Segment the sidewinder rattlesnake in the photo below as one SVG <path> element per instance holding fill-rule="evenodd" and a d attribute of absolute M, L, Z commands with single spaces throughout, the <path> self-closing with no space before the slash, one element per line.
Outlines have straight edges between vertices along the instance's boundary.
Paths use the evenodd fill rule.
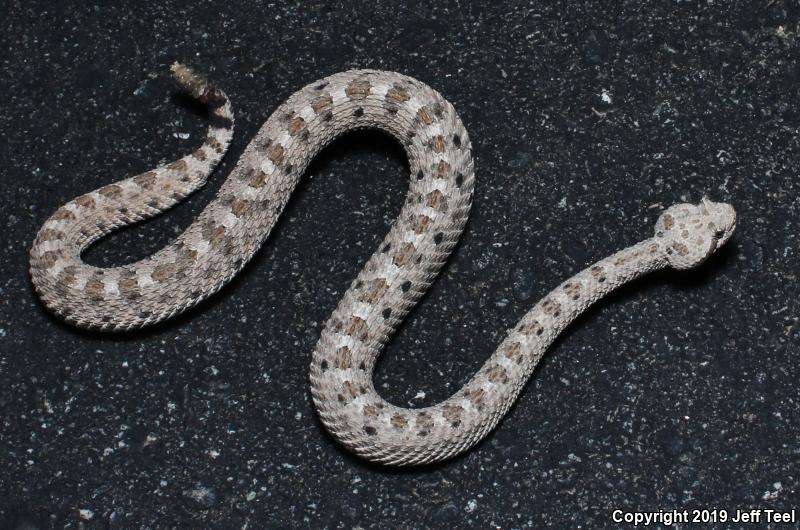
<path fill-rule="evenodd" d="M 233 116 L 227 95 L 187 67 L 176 63 L 171 70 L 180 87 L 209 108 L 209 127 L 205 143 L 194 152 L 174 162 L 82 195 L 59 208 L 41 227 L 30 253 L 30 272 L 36 291 L 48 309 L 74 326 L 100 330 L 130 330 L 163 321 L 208 298 L 235 276 L 266 239 L 306 167 L 321 149 L 343 133 L 366 127 L 386 131 L 404 145 L 411 169 L 409 193 L 387 236 L 364 266 L 325 325 L 312 356 L 310 375 L 312 398 L 324 426 L 347 448 L 366 459 L 392 465 L 413 465 L 440 461 L 469 449 L 494 428 L 513 403 L 549 345 L 565 327 L 594 302 L 621 285 L 654 270 L 665 268 L 686 269 L 700 264 L 729 239 L 736 225 L 733 207 L 704 199 L 699 205 L 680 204 L 667 209 L 657 221 L 655 236 L 602 260 L 573 276 L 546 296 L 521 319 L 477 373 L 451 397 L 434 406 L 416 409 L 400 408 L 382 399 L 371 383 L 375 361 L 403 319 L 434 280 L 464 229 L 473 198 L 474 174 L 469 137 L 453 107 L 439 93 L 413 78 L 386 71 L 356 70 L 331 75 L 296 92 L 272 114 L 248 146 L 213 201 L 179 237 L 147 259 L 118 267 L 98 268 L 82 262 L 81 251 L 111 231 L 161 213 L 203 185 L 232 140 Z"/>

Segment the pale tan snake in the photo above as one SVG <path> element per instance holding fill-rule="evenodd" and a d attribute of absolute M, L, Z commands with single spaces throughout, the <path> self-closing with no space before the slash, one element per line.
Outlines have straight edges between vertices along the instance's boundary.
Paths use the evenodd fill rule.
<path fill-rule="evenodd" d="M 411 169 L 410 188 L 401 212 L 384 240 L 355 279 L 326 324 L 311 359 L 310 376 L 313 400 L 323 424 L 345 447 L 370 460 L 399 466 L 437 462 L 470 448 L 495 427 L 517 397 L 539 360 L 558 334 L 586 308 L 617 287 L 653 270 L 669 267 L 683 270 L 700 264 L 729 239 L 736 225 L 732 206 L 704 200 L 698 205 L 682 204 L 670 208 L 658 219 L 655 236 L 602 260 L 564 282 L 533 307 L 512 330 L 472 379 L 448 399 L 432 407 L 413 409 L 397 407 L 380 398 L 371 381 L 375 361 L 404 317 L 434 280 L 463 231 L 471 206 L 475 178 L 469 138 L 453 107 L 437 92 L 415 79 L 392 72 L 356 70 L 331 75 L 296 92 L 274 112 L 248 146 L 213 201 L 179 237 L 149 258 L 120 267 L 100 268 L 83 263 L 81 254 L 91 243 L 117 228 L 159 214 L 202 186 L 227 149 L 232 136 L 233 117 L 227 96 L 188 68 L 175 63 L 171 70 L 180 87 L 208 106 L 210 125 L 205 143 L 193 153 L 167 165 L 80 196 L 58 209 L 42 226 L 30 252 L 30 273 L 37 292 L 49 310 L 75 326 L 103 330 L 128 330 L 160 322 L 208 298 L 237 274 L 265 240 L 311 159 L 337 136 L 360 127 L 386 130 L 404 145 Z"/>

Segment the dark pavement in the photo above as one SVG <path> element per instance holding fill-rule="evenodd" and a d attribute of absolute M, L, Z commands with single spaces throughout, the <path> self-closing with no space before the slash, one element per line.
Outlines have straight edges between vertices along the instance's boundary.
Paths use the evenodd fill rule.
<path fill-rule="evenodd" d="M 530 3 L 254 2 L 67 2 L 6 0 L 3 9 L 0 139 L 0 216 L 4 228 L 0 248 L 0 528 L 137 528 L 408 527 L 593 528 L 612 524 L 612 510 L 800 508 L 800 285 L 797 266 L 800 249 L 800 139 L 800 9 L 790 0 Z M 402 148 L 378 133 L 352 133 L 326 149 L 311 167 L 270 239 L 243 273 L 212 300 L 162 326 L 124 335 L 87 333 L 60 324 L 39 305 L 27 276 L 27 252 L 41 223 L 72 197 L 188 153 L 202 142 L 204 121 L 174 93 L 167 66 L 178 59 L 205 71 L 231 96 L 238 122 L 233 148 L 204 190 L 163 217 L 105 239 L 88 251 L 87 260 L 98 265 L 121 264 L 148 256 L 184 229 L 212 197 L 250 138 L 281 101 L 309 81 L 351 67 L 391 69 L 416 77 L 443 92 L 460 113 L 474 146 L 477 175 L 475 203 L 466 234 L 440 279 L 388 348 L 376 372 L 376 386 L 393 404 L 431 405 L 457 390 L 495 349 L 511 326 L 551 288 L 586 265 L 650 235 L 661 207 L 706 195 L 735 204 L 740 224 L 730 245 L 697 272 L 656 274 L 622 290 L 578 320 L 549 352 L 510 414 L 485 441 L 461 458 L 429 468 L 399 471 L 370 465 L 344 452 L 317 422 L 308 391 L 307 367 L 322 324 L 399 211 L 409 178 Z"/>

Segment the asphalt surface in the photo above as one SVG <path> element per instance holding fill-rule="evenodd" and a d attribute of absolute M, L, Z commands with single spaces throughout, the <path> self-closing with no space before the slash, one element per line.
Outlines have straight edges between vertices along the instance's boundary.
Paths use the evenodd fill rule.
<path fill-rule="evenodd" d="M 787 0 L 755 2 L 655 2 L 471 3 L 185 2 L 59 2 L 6 0 L 3 9 L 0 139 L 0 219 L 0 528 L 137 528 L 406 527 L 593 528 L 613 525 L 613 510 L 798 509 L 800 470 L 800 284 L 797 277 L 800 226 L 798 6 Z M 473 143 L 478 180 L 471 223 L 444 273 L 389 346 L 376 371 L 376 386 L 391 403 L 416 407 L 436 403 L 458 389 L 496 348 L 509 328 L 552 287 L 581 268 L 647 236 L 664 206 L 705 196 L 734 203 L 739 213 L 738 231 L 729 245 L 698 271 L 660 273 L 625 288 L 579 319 L 551 349 L 510 414 L 486 440 L 461 458 L 428 468 L 398 471 L 367 464 L 343 451 L 318 423 L 308 392 L 307 368 L 322 323 L 397 215 L 407 186 L 407 166 L 401 146 L 379 133 L 351 133 L 325 150 L 305 176 L 271 238 L 239 277 L 209 302 L 159 327 L 123 335 L 88 334 L 61 324 L 41 307 L 27 279 L 27 253 L 38 228 L 58 206 L 78 195 L 187 153 L 202 143 L 204 120 L 174 92 L 167 66 L 178 59 L 205 71 L 231 96 L 238 121 L 233 147 L 205 190 L 157 220 L 118 233 L 91 248 L 85 258 L 95 265 L 115 265 L 146 257 L 181 232 L 212 197 L 252 135 L 275 107 L 300 86 L 328 74 L 354 67 L 391 69 L 416 77 L 441 91 L 458 109 Z"/>

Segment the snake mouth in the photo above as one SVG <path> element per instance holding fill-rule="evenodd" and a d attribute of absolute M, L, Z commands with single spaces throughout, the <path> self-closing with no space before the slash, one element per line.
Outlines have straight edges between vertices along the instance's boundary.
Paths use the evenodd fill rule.
<path fill-rule="evenodd" d="M 716 248 L 718 249 L 727 243 L 732 236 L 737 226 L 737 217 L 735 212 L 731 206 L 726 204 L 726 205 L 730 210 L 730 215 L 725 226 L 717 231 L 715 235 L 716 243 Z"/>
<path fill-rule="evenodd" d="M 725 245 L 728 242 L 736 228 L 736 220 L 734 220 L 732 224 L 726 229 L 722 229 L 717 231 L 715 235 L 716 243 L 716 249 L 718 249 Z"/>
<path fill-rule="evenodd" d="M 713 225 L 716 229 L 713 235 L 715 242 L 715 246 L 714 250 L 717 250 L 728 242 L 736 228 L 737 224 L 737 216 L 733 206 L 727 203 L 711 201 L 704 196 L 700 205 L 706 215 L 711 215 L 713 219 Z"/>

